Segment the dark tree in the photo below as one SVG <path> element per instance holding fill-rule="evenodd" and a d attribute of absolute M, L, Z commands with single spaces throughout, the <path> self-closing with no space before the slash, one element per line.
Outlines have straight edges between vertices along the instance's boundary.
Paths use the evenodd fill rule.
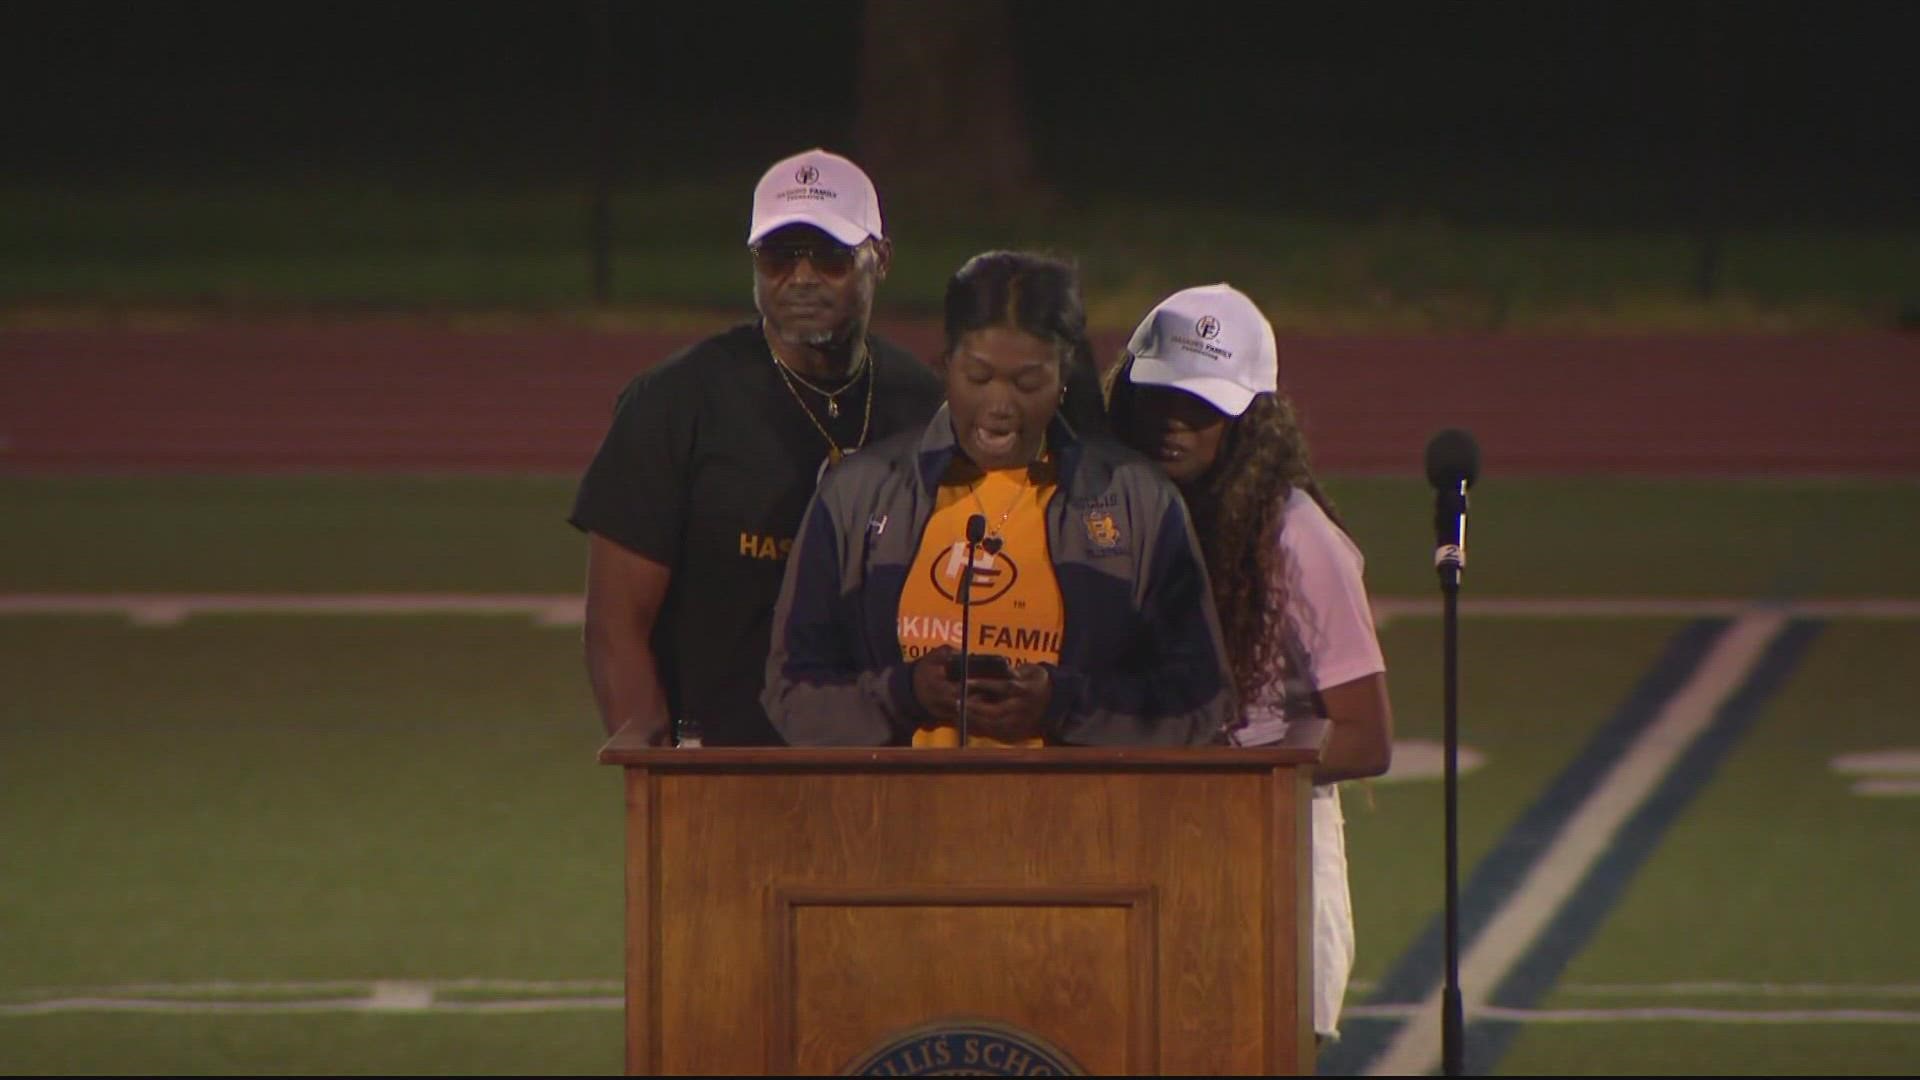
<path fill-rule="evenodd" d="M 1033 160 L 1025 121 L 1009 0 L 865 0 L 856 140 L 862 162 L 883 186 L 893 190 L 940 193 L 943 198 L 996 202 L 1028 197 L 1033 185 Z"/>

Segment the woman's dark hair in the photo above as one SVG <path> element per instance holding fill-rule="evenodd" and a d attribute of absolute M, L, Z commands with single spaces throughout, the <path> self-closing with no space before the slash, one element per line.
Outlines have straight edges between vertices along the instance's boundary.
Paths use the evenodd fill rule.
<path fill-rule="evenodd" d="M 1285 500 L 1295 488 L 1306 492 L 1343 532 L 1346 527 L 1312 474 L 1305 442 L 1289 399 L 1277 393 L 1260 393 L 1239 417 L 1230 417 L 1218 459 L 1208 473 L 1184 491 L 1210 577 L 1228 657 L 1242 701 L 1249 701 L 1284 663 L 1286 580 L 1279 541 Z M 1107 375 L 1108 410 L 1116 431 L 1129 435 L 1137 422 L 1131 356 L 1125 354 Z"/>
<path fill-rule="evenodd" d="M 1069 263 L 1043 254 L 1009 251 L 990 251 L 970 258 L 949 280 L 944 301 L 945 356 L 950 359 L 967 333 L 996 326 L 1016 329 L 1058 346 L 1065 397 L 1059 412 L 1079 435 L 1106 433 L 1108 426 L 1076 271 Z"/>

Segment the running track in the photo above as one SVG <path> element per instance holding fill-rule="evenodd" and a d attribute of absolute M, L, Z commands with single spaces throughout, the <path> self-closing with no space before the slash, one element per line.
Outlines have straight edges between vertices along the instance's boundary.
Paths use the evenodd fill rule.
<path fill-rule="evenodd" d="M 371 320 L 352 322 L 247 322 L 172 329 L 0 330 L 0 473 L 155 471 L 231 472 L 432 470 L 577 472 L 596 447 L 616 391 L 630 375 L 700 334 L 599 331 L 562 327 L 467 331 L 425 321 Z M 1489 475 L 1594 472 L 1627 474 L 1920 476 L 1920 335 L 1728 337 L 1290 337 L 1281 339 L 1283 383 L 1300 408 L 1317 466 L 1328 471 L 1418 474 L 1425 440 L 1440 427 L 1459 426 L 1475 432 Z M 883 324 L 879 328 L 925 357 L 939 347 L 937 327 Z M 1123 339 L 1109 333 L 1096 342 L 1101 356 L 1113 356 Z"/>

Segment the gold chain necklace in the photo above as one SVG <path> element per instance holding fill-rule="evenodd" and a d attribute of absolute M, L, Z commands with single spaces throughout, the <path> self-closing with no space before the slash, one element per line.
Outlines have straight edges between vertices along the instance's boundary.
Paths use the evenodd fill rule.
<path fill-rule="evenodd" d="M 853 386 L 869 362 L 872 349 L 863 347 L 861 356 L 851 372 L 845 384 L 837 389 L 829 391 L 814 383 L 785 361 L 773 346 L 772 339 L 768 336 L 769 351 L 775 362 L 790 381 L 797 380 L 799 384 L 826 399 L 827 405 L 827 414 L 830 419 L 838 418 L 840 410 L 837 398 Z"/>
<path fill-rule="evenodd" d="M 1032 465 L 1025 472 L 1025 476 L 1019 488 L 997 520 L 987 529 L 986 536 L 998 538 L 1003 537 L 1005 527 L 1011 515 L 1019 506 L 1032 484 Z M 980 495 L 980 490 L 984 485 L 987 478 L 985 474 L 970 489 L 970 494 L 983 517 L 987 515 L 987 509 Z"/>
<path fill-rule="evenodd" d="M 987 535 L 998 538 L 1002 537 L 1004 528 L 1010 517 L 1034 483 L 1034 469 L 1051 469 L 1046 436 L 1043 432 L 1038 450 L 1034 458 L 1026 467 L 1021 486 L 997 520 L 987 531 Z M 969 493 L 983 517 L 987 515 L 987 509 L 979 494 L 987 479 L 987 470 L 982 470 L 982 477 L 970 487 Z"/>
<path fill-rule="evenodd" d="M 846 455 L 863 447 L 870 429 L 871 413 L 874 396 L 875 377 L 869 369 L 868 389 L 861 431 L 858 439 L 852 447 L 843 449 L 815 415 L 803 399 L 794 383 L 795 374 L 774 354 L 773 359 L 785 385 L 803 412 L 828 445 L 827 466 L 837 465 Z M 829 416 L 838 416 L 830 400 Z M 847 386 L 851 386 L 855 380 L 850 380 Z M 769 345 L 770 356 L 773 351 Z M 841 387 L 842 392 L 848 387 Z"/>

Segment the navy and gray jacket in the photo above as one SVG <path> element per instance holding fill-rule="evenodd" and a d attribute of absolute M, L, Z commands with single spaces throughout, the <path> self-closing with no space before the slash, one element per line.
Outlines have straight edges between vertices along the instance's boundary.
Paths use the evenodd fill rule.
<path fill-rule="evenodd" d="M 1105 438 L 1079 439 L 1057 417 L 1047 435 L 1058 459 L 1058 488 L 1047 508 L 1046 536 L 1063 603 L 1064 628 L 1043 732 L 1050 744 L 1196 746 L 1218 742 L 1238 714 L 1215 608 L 1190 519 L 1176 488 L 1146 459 Z M 945 405 L 922 434 L 903 433 L 876 443 L 828 471 L 808 508 L 788 561 L 775 614 L 763 703 L 774 725 L 791 745 L 902 745 L 929 716 L 918 704 L 897 636 L 898 605 L 943 477 L 957 450 Z"/>

